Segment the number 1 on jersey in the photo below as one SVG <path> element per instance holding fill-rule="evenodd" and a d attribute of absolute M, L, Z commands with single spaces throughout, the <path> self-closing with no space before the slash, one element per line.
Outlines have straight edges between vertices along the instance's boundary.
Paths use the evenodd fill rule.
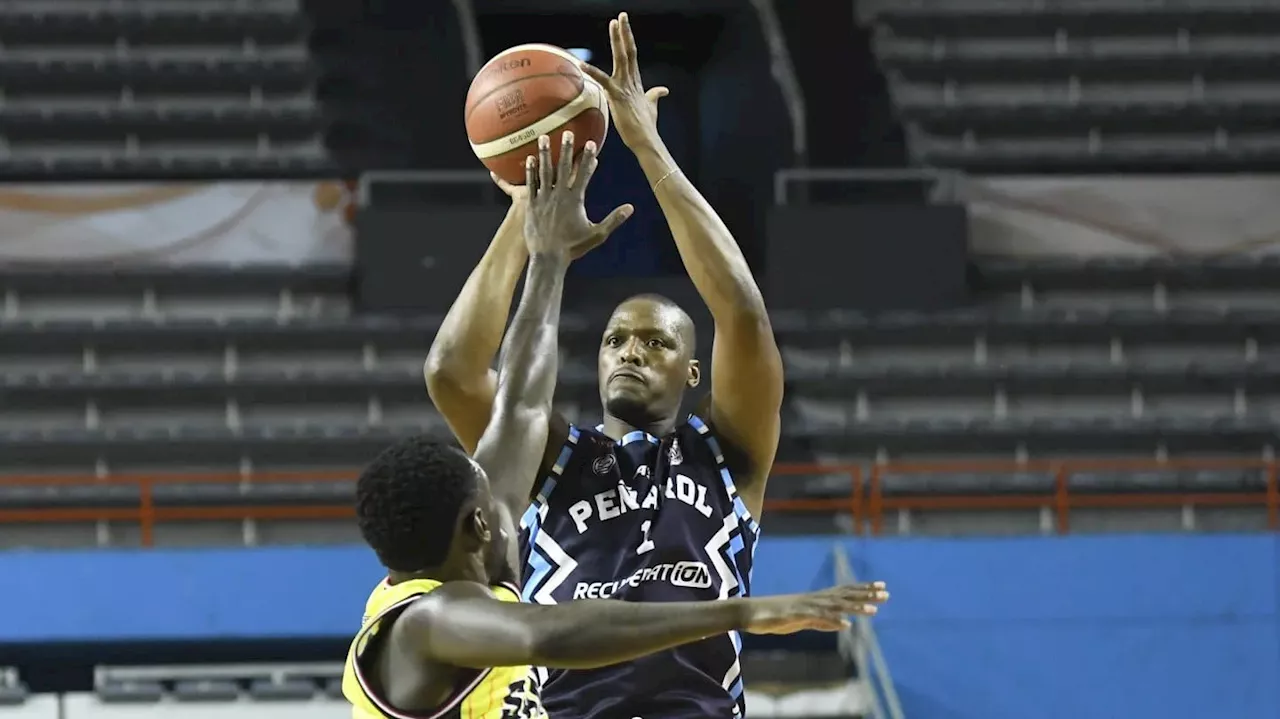
<path fill-rule="evenodd" d="M 637 547 L 636 554 L 638 555 L 646 553 L 655 548 L 654 542 L 650 539 L 649 534 L 652 522 L 646 519 L 640 526 L 643 538 L 641 544 Z"/>

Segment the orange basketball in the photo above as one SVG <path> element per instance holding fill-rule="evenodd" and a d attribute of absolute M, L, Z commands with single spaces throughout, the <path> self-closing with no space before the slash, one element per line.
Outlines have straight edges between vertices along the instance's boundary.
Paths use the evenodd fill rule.
<path fill-rule="evenodd" d="M 474 153 L 491 171 L 512 184 L 523 185 L 525 180 L 524 164 L 527 156 L 536 154 L 536 138 L 544 134 L 552 136 L 552 157 L 558 162 L 561 132 L 572 131 L 575 135 L 575 157 L 590 139 L 601 145 L 607 133 L 608 113 L 606 97 L 601 87 L 579 69 L 576 58 L 565 49 L 543 44 L 526 44 L 510 48 L 496 55 L 483 66 L 472 81 L 466 100 L 465 115 L 466 130 Z"/>

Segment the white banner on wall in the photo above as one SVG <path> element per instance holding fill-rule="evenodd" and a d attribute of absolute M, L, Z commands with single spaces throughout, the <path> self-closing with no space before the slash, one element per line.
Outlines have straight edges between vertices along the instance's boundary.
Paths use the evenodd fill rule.
<path fill-rule="evenodd" d="M 961 182 L 962 194 L 970 210 L 971 247 L 976 253 L 1012 256 L 1115 256 L 1272 254 L 1280 251 L 1280 177 L 1249 176 L 1105 177 L 1027 177 L 967 178 Z"/>
<path fill-rule="evenodd" d="M 223 183 L 125 183 L 0 186 L 0 263 L 188 264 L 201 263 L 293 263 L 349 261 L 352 255 L 352 233 L 344 217 L 350 202 L 348 189 L 340 182 L 231 182 Z"/>

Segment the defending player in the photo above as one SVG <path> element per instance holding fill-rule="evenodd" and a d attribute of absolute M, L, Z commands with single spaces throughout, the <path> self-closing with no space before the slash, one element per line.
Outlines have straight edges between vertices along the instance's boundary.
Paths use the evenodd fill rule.
<path fill-rule="evenodd" d="M 369 598 L 362 628 L 351 646 L 342 685 L 358 719 L 420 717 L 472 719 L 518 719 L 546 717 L 539 698 L 545 666 L 561 668 L 600 667 L 732 629 L 774 633 L 841 627 L 850 612 L 872 613 L 885 596 L 880 585 L 845 587 L 807 595 L 697 604 L 649 604 L 586 600 L 546 608 L 519 603 L 516 587 L 504 583 L 514 578 L 515 530 L 509 506 L 527 505 L 528 475 L 537 468 L 546 445 L 557 364 L 557 338 L 563 281 L 572 247 L 615 228 L 631 211 L 620 207 L 598 226 L 590 223 L 583 207 L 584 188 L 596 166 L 595 147 L 588 146 L 577 178 L 568 149 L 553 181 L 548 138 L 539 138 L 541 161 L 528 164 L 528 187 L 534 189 L 523 224 L 530 257 L 523 296 L 503 348 L 493 414 L 472 460 L 456 448 L 419 439 L 404 441 L 382 453 L 358 479 L 357 508 L 361 531 L 390 573 Z"/>

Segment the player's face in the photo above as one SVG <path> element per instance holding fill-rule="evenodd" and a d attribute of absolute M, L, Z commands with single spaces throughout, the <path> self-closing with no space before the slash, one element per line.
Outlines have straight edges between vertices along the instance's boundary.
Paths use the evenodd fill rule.
<path fill-rule="evenodd" d="M 684 391 L 691 379 L 690 358 L 694 348 L 685 346 L 681 323 L 689 321 L 679 310 L 660 303 L 642 299 L 627 302 L 616 309 L 603 334 L 598 356 L 599 388 L 602 401 L 608 414 L 635 426 L 642 426 L 673 415 L 678 409 Z"/>

